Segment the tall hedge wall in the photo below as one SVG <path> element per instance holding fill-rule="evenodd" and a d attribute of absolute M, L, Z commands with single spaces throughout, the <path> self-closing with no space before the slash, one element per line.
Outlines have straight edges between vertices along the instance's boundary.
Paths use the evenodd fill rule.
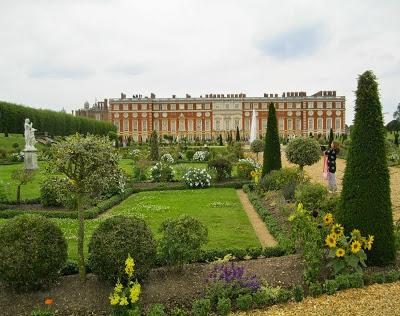
<path fill-rule="evenodd" d="M 70 135 L 76 133 L 84 134 L 89 133 L 99 135 L 106 135 L 109 131 L 114 130 L 115 132 L 115 126 L 109 122 L 99 121 L 83 117 L 76 117 L 72 115 L 61 112 L 57 112 L 49 110 L 37 109 L 15 104 L 0 101 L 0 133 L 11 133 L 24 134 L 24 119 L 29 118 L 35 128 L 40 132 L 46 132 L 52 135 L 61 136 Z"/>

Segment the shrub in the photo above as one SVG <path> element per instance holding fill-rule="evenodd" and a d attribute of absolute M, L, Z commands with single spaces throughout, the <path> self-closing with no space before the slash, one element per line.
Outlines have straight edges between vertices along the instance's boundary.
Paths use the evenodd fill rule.
<path fill-rule="evenodd" d="M 231 311 L 231 299 L 229 298 L 219 298 L 217 304 L 217 308 L 216 308 L 218 315 L 225 316 L 225 315 L 229 315 Z"/>
<path fill-rule="evenodd" d="M 357 228 L 367 234 L 375 236 L 375 246 L 369 254 L 369 261 L 375 265 L 386 265 L 394 261 L 396 252 L 394 241 L 392 212 L 390 194 L 390 180 L 386 157 L 385 142 L 386 132 L 383 125 L 382 107 L 379 99 L 378 84 L 375 76 L 370 70 L 359 76 L 356 96 L 355 117 L 351 135 L 351 145 L 348 152 L 347 163 L 343 179 L 343 188 L 341 192 L 341 202 L 337 215 L 340 222 L 349 230 Z"/>
<path fill-rule="evenodd" d="M 154 165 L 154 166 L 150 168 L 151 178 L 154 182 L 167 182 L 172 181 L 173 177 L 174 170 L 173 169 L 169 164 L 163 162 L 159 162 Z"/>
<path fill-rule="evenodd" d="M 207 242 L 207 238 L 208 232 L 206 227 L 198 220 L 187 215 L 182 215 L 176 219 L 168 219 L 163 222 L 158 231 L 163 234 L 159 242 L 159 247 L 162 258 L 169 265 L 175 266 L 176 265 L 180 266 L 193 260 L 199 256 L 201 247 L 203 245 Z"/>
<path fill-rule="evenodd" d="M 307 211 L 321 210 L 324 202 L 328 195 L 327 189 L 323 185 L 314 183 L 305 183 L 307 184 L 302 184 L 297 187 L 295 193 L 295 198 L 297 203 L 302 203 L 305 209 L 309 210 Z"/>
<path fill-rule="evenodd" d="M 65 265 L 67 258 L 67 244 L 60 228 L 50 220 L 40 216 L 30 215 L 22 215 L 7 221 L 0 226 L 0 280 L 7 284 L 20 289 L 35 289 L 48 284 L 56 279 L 61 268 Z"/>
<path fill-rule="evenodd" d="M 185 154 L 186 154 L 186 158 L 189 160 L 192 160 L 195 153 L 195 151 L 191 149 L 188 149 Z"/>
<path fill-rule="evenodd" d="M 296 302 L 299 302 L 303 300 L 304 296 L 304 290 L 302 286 L 300 285 L 295 285 L 293 288 L 293 296 Z"/>
<path fill-rule="evenodd" d="M 194 161 L 202 162 L 207 160 L 208 156 L 208 152 L 206 151 L 196 151 L 193 156 L 192 159 Z"/>
<path fill-rule="evenodd" d="M 292 294 L 290 290 L 285 289 L 281 288 L 280 287 L 277 293 L 277 299 L 276 297 L 277 303 L 283 303 L 288 301 L 292 298 Z"/>
<path fill-rule="evenodd" d="M 342 274 L 344 275 L 340 275 L 336 276 L 335 280 L 337 283 L 338 290 L 342 290 L 350 288 L 350 281 L 348 277 L 348 275 Z"/>
<path fill-rule="evenodd" d="M 280 190 L 293 183 L 297 186 L 299 184 L 310 181 L 306 177 L 304 172 L 297 168 L 283 168 L 279 170 L 273 170 L 267 175 L 262 178 L 261 183 L 261 187 L 265 190 L 269 191 L 270 190 Z"/>
<path fill-rule="evenodd" d="M 239 159 L 240 159 L 244 158 L 244 154 L 242 146 L 243 145 L 239 142 L 233 142 L 228 145 L 227 150 L 228 154 L 230 154 L 232 155 L 231 159 L 232 161 L 236 161 Z"/>
<path fill-rule="evenodd" d="M 299 165 L 300 169 L 307 165 L 312 165 L 317 162 L 318 162 L 321 156 L 320 146 L 318 142 L 312 138 L 308 137 L 296 137 L 290 141 L 286 148 L 285 153 L 286 151 L 286 156 L 289 162 Z"/>
<path fill-rule="evenodd" d="M 168 164 L 172 164 L 174 163 L 174 159 L 171 154 L 167 153 L 165 155 L 164 153 L 161 157 L 161 161 L 166 163 Z"/>
<path fill-rule="evenodd" d="M 147 177 L 146 173 L 151 164 L 151 162 L 147 160 L 139 160 L 134 163 L 133 174 L 133 178 L 137 181 L 142 181 L 147 179 Z"/>
<path fill-rule="evenodd" d="M 150 137 L 150 159 L 153 161 L 157 161 L 159 158 L 159 148 L 158 135 L 156 131 L 154 130 L 153 130 Z"/>
<path fill-rule="evenodd" d="M 250 148 L 252 152 L 256 153 L 258 159 L 258 153 L 262 152 L 264 149 L 264 142 L 258 138 L 251 143 Z"/>
<path fill-rule="evenodd" d="M 310 295 L 314 297 L 316 297 L 322 294 L 323 292 L 322 285 L 317 281 L 313 282 L 310 282 L 308 287 Z"/>
<path fill-rule="evenodd" d="M 110 280 L 114 280 L 123 275 L 123 270 L 125 259 L 130 255 L 135 260 L 136 266 L 136 275 L 139 280 L 143 280 L 147 275 L 155 260 L 156 252 L 156 244 L 151 231 L 143 219 L 132 217 L 117 216 L 104 220 L 93 233 L 89 243 L 89 264 L 93 272 L 103 279 Z"/>
<path fill-rule="evenodd" d="M 361 273 L 355 273 L 348 275 L 348 277 L 349 283 L 351 288 L 360 288 L 364 286 L 363 274 Z"/>
<path fill-rule="evenodd" d="M 385 274 L 381 272 L 371 273 L 370 279 L 371 283 L 376 283 L 381 284 L 385 283 L 386 279 Z"/>
<path fill-rule="evenodd" d="M 62 178 L 58 176 L 48 176 L 41 182 L 40 187 L 40 201 L 43 206 L 61 206 L 62 204 L 59 194 L 62 188 L 67 186 L 67 180 Z"/>
<path fill-rule="evenodd" d="M 390 270 L 386 275 L 386 282 L 390 283 L 395 282 L 398 280 L 399 280 L 400 276 L 400 271 L 396 270 Z"/>
<path fill-rule="evenodd" d="M 268 296 L 267 296 L 265 291 L 257 291 L 257 292 L 253 294 L 253 301 L 257 308 L 263 308 L 269 305 L 270 301 Z"/>
<path fill-rule="evenodd" d="M 277 123 L 276 112 L 274 104 L 270 102 L 269 107 L 269 112 L 265 140 L 263 162 L 262 175 L 264 176 L 269 173 L 273 170 L 278 170 L 282 168 L 281 160 L 281 156 L 279 139 L 279 135 Z"/>
<path fill-rule="evenodd" d="M 239 295 L 236 301 L 237 308 L 240 310 L 245 311 L 250 310 L 252 306 L 252 296 L 249 294 L 245 294 L 243 295 Z"/>
<path fill-rule="evenodd" d="M 237 174 L 238 177 L 244 179 L 252 179 L 251 172 L 255 170 L 260 168 L 260 166 L 257 162 L 250 158 L 245 158 L 247 159 L 239 159 L 239 160 L 236 166 Z"/>
<path fill-rule="evenodd" d="M 326 280 L 324 286 L 325 286 L 325 290 L 328 295 L 332 295 L 335 294 L 338 288 L 338 285 L 336 281 L 334 280 Z"/>
<path fill-rule="evenodd" d="M 187 316 L 189 315 L 188 311 L 185 310 L 185 309 L 177 307 L 175 307 L 170 311 L 170 315 L 173 316 Z"/>
<path fill-rule="evenodd" d="M 148 316 L 165 316 L 166 314 L 165 310 L 164 309 L 164 305 L 162 304 L 155 304 L 151 306 L 146 314 Z"/>
<path fill-rule="evenodd" d="M 9 202 L 8 201 L 7 194 L 6 196 L 5 190 L 5 186 L 4 181 L 3 183 L 0 179 L 0 204 L 5 203 Z"/>
<path fill-rule="evenodd" d="M 211 183 L 211 175 L 207 173 L 208 172 L 204 169 L 192 168 L 186 172 L 182 178 L 187 186 L 191 188 L 202 188 L 209 187 Z"/>
<path fill-rule="evenodd" d="M 216 172 L 216 176 L 218 182 L 219 181 L 230 178 L 231 177 L 232 165 L 230 161 L 224 158 L 216 158 L 208 162 L 208 168 Z"/>
<path fill-rule="evenodd" d="M 195 316 L 208 316 L 211 312 L 211 303 L 209 299 L 198 299 L 200 300 L 195 300 L 192 305 L 192 315 Z"/>

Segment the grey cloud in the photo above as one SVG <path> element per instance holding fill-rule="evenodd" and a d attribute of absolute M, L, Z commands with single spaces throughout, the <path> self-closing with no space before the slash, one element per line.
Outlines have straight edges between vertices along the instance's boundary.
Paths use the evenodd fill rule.
<path fill-rule="evenodd" d="M 89 68 L 85 67 L 64 67 L 66 66 L 61 67 L 46 65 L 37 65 L 31 68 L 29 75 L 30 78 L 35 78 L 40 79 L 44 78 L 59 79 L 84 79 L 89 77 L 94 73 Z"/>

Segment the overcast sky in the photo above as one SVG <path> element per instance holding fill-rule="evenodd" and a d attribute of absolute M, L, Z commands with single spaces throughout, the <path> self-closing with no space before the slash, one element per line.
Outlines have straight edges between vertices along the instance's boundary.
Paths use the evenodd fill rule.
<path fill-rule="evenodd" d="M 367 70 L 372 69 L 379 79 L 381 96 L 386 121 L 390 120 L 400 98 L 400 0 L 320 1 L 254 1 L 184 0 L 180 1 L 88 0 L 0 0 L 0 100 L 56 110 L 64 108 L 69 112 L 83 106 L 84 102 L 118 97 L 120 93 L 149 95 L 153 91 L 158 97 L 183 96 L 187 93 L 196 96 L 212 93 L 245 93 L 249 96 L 262 96 L 264 92 L 280 94 L 285 91 L 306 91 L 309 95 L 321 90 L 335 90 L 347 99 L 347 125 L 353 120 L 354 95 L 358 75 Z"/>

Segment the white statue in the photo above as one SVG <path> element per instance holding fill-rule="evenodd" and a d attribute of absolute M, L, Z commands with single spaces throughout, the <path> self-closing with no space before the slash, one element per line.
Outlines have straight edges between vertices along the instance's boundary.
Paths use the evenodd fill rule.
<path fill-rule="evenodd" d="M 34 129 L 32 125 L 33 124 L 28 118 L 26 119 L 25 120 L 24 126 L 25 130 L 24 132 L 25 142 L 25 149 L 23 149 L 27 151 L 32 150 L 36 150 L 36 148 L 34 147 L 37 142 L 36 141 L 34 133 L 35 133 L 36 129 Z"/>

